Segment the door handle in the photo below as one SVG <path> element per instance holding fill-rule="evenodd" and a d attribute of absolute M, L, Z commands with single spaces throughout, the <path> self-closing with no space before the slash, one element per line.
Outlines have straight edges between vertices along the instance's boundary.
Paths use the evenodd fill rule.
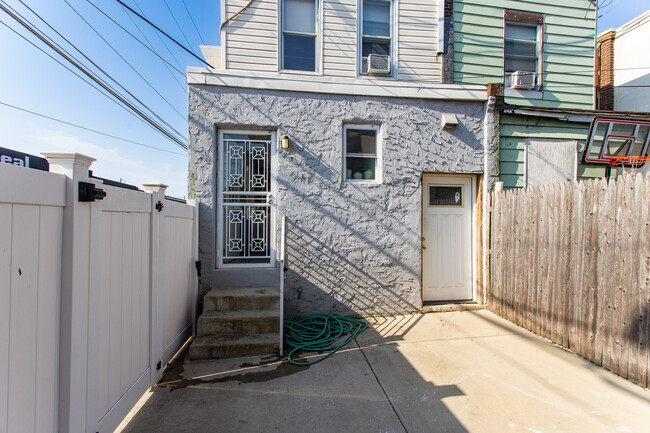
<path fill-rule="evenodd" d="M 275 194 L 271 193 L 268 193 L 266 197 L 266 204 L 271 205 L 273 205 L 275 202 Z"/>

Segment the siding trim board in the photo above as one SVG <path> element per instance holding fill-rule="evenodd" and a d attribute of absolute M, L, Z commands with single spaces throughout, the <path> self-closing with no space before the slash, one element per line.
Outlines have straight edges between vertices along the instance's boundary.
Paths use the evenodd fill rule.
<path fill-rule="evenodd" d="M 337 76 L 320 76 L 300 74 L 281 74 L 277 72 L 227 71 L 216 71 L 198 67 L 187 67 L 187 84 L 274 90 L 279 91 L 291 91 L 330 94 L 338 94 L 364 96 L 377 96 L 442 100 L 449 99 L 461 101 L 487 101 L 487 94 L 485 86 L 481 85 L 461 84 L 441 84 L 437 82 L 432 83 L 424 81 L 417 83 L 402 82 L 388 78 L 384 79 L 376 78 L 352 78 Z"/>

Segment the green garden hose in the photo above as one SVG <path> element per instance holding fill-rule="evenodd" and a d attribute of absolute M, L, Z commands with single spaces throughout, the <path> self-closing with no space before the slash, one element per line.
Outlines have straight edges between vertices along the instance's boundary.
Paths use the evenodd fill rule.
<path fill-rule="evenodd" d="M 297 301 L 289 320 L 284 321 L 284 333 L 285 343 L 292 348 L 288 356 L 289 362 L 295 365 L 302 366 L 314 365 L 330 356 L 348 343 L 368 327 L 367 323 L 363 320 L 354 319 L 342 316 L 326 314 L 317 314 L 300 317 L 294 320 L 293 316 L 300 300 L 301 290 L 299 288 Z M 314 361 L 304 362 L 299 362 L 293 359 L 295 353 L 301 350 L 305 351 L 328 352 Z M 345 336 L 343 340 L 337 344 L 334 343 Z"/>

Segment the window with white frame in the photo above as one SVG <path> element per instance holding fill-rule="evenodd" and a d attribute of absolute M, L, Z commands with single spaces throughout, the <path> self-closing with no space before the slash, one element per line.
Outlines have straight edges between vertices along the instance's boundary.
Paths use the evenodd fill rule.
<path fill-rule="evenodd" d="M 505 15 L 504 42 L 504 67 L 506 87 L 521 90 L 530 90 L 539 89 L 542 83 L 542 14 L 506 10 Z"/>
<path fill-rule="evenodd" d="M 361 45 L 360 54 L 360 74 L 390 74 L 391 70 L 392 42 L 392 7 L 391 0 L 361 0 L 361 30 L 360 41 Z"/>
<path fill-rule="evenodd" d="M 379 125 L 345 125 L 344 130 L 344 171 L 346 181 L 379 181 L 379 156 L 380 152 L 379 139 Z"/>
<path fill-rule="evenodd" d="M 281 69 L 285 70 L 308 71 L 316 71 L 317 35 L 317 20 L 318 0 L 282 0 L 282 7 L 281 64 Z"/>

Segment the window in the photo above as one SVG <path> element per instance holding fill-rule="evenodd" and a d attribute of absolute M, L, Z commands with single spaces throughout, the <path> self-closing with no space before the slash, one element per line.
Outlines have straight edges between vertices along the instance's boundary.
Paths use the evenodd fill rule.
<path fill-rule="evenodd" d="M 282 40 L 281 69 L 287 70 L 308 71 L 316 71 L 316 43 L 317 39 L 316 24 L 317 0 L 282 0 Z"/>
<path fill-rule="evenodd" d="M 378 164 L 379 153 L 378 138 L 379 126 L 373 125 L 346 125 L 344 128 L 344 165 L 345 179 L 348 181 L 379 181 Z"/>
<path fill-rule="evenodd" d="M 391 4 L 391 0 L 362 0 L 361 39 L 361 57 L 360 55 L 361 74 L 372 73 L 374 70 L 368 68 L 368 58 L 372 53 L 374 59 L 376 58 L 377 64 L 373 64 L 376 73 L 385 74 L 390 74 L 392 35 Z"/>
<path fill-rule="evenodd" d="M 523 90 L 532 90 L 540 87 L 542 74 L 541 61 L 542 52 L 541 45 L 542 14 L 506 10 L 505 15 L 504 44 L 504 60 L 505 82 L 507 88 Z"/>

